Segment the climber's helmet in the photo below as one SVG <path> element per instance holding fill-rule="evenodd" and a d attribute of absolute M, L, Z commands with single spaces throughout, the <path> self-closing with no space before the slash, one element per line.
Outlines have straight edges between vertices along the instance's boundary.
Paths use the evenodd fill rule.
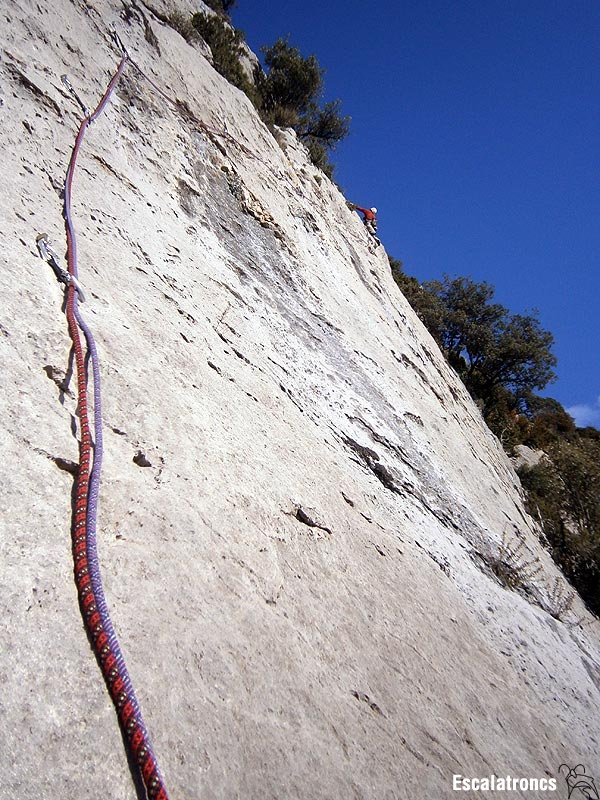
<path fill-rule="evenodd" d="M 377 208 L 373 207 L 370 209 L 372 213 L 377 214 Z"/>

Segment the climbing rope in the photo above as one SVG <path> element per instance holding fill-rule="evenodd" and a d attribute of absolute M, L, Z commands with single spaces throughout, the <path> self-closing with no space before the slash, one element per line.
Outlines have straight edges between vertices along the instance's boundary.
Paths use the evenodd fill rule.
<path fill-rule="evenodd" d="M 87 129 L 102 113 L 128 61 L 128 55 L 124 54 L 96 109 L 84 117 L 78 131 L 68 167 L 64 187 L 64 214 L 67 242 L 67 256 L 68 274 L 66 310 L 67 322 L 75 356 L 80 424 L 79 467 L 76 483 L 72 536 L 75 576 L 82 616 L 132 755 L 137 766 L 149 800 L 168 800 L 168 796 L 110 617 L 102 584 L 96 544 L 97 511 L 103 448 L 100 370 L 96 345 L 91 330 L 79 311 L 77 243 L 71 212 L 72 185 L 79 152 Z M 94 390 L 93 408 L 94 424 L 94 442 L 91 435 L 88 405 L 88 377 L 80 330 L 84 335 L 88 354 L 91 361 Z M 85 108 L 68 82 L 63 80 L 85 113 Z"/>
<path fill-rule="evenodd" d="M 224 138 L 255 159 L 262 160 L 227 131 L 218 131 L 198 119 L 183 102 L 173 99 L 152 80 L 131 57 L 117 33 L 113 29 L 109 34 L 121 53 L 121 60 L 95 110 L 90 112 L 65 75 L 61 80 L 84 114 L 76 136 L 64 183 L 64 215 L 67 244 L 67 271 L 63 270 L 45 235 L 38 236 L 38 247 L 43 258 L 51 264 L 59 280 L 66 284 L 66 317 L 75 357 L 80 425 L 79 466 L 75 488 L 75 504 L 72 527 L 72 542 L 75 576 L 82 616 L 96 656 L 113 702 L 130 751 L 137 766 L 149 800 L 168 800 L 168 796 L 110 616 L 103 587 L 97 551 L 97 521 L 103 450 L 101 381 L 97 348 L 92 332 L 81 313 L 78 302 L 84 298 L 78 274 L 77 239 L 71 211 L 72 187 L 78 156 L 88 127 L 102 114 L 126 66 L 130 64 L 164 101 L 210 136 Z M 88 358 L 91 363 L 93 387 L 93 437 L 91 429 L 88 402 Z M 85 339 L 85 353 L 80 331 Z"/>

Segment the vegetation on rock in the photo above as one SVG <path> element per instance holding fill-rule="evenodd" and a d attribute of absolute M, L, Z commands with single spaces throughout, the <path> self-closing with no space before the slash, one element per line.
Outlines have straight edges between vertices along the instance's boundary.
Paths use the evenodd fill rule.
<path fill-rule="evenodd" d="M 319 102 L 323 89 L 323 71 L 314 55 L 304 57 L 299 50 L 281 37 L 273 45 L 263 47 L 265 70 L 257 65 L 251 78 L 242 65 L 245 49 L 244 33 L 230 25 L 228 13 L 235 3 L 227 0 L 211 0 L 207 4 L 216 14 L 197 12 L 190 20 L 179 15 L 172 16 L 171 23 L 189 42 L 200 35 L 212 50 L 214 68 L 231 83 L 246 93 L 267 125 L 293 128 L 306 146 L 312 162 L 331 178 L 335 169 L 328 156 L 338 143 L 348 135 L 350 118 L 341 114 L 341 101 L 337 100 L 321 106 Z"/>
<path fill-rule="evenodd" d="M 314 55 L 304 57 L 299 50 L 280 37 L 272 46 L 262 48 L 267 71 L 257 74 L 257 87 L 260 99 L 260 112 L 265 122 L 294 129 L 307 148 L 312 161 L 331 178 L 333 170 L 328 154 L 343 139 L 348 135 L 350 118 L 341 115 L 341 101 L 337 100 L 320 107 L 318 102 L 323 90 L 323 71 Z"/>
<path fill-rule="evenodd" d="M 558 437 L 546 447 L 547 458 L 531 469 L 521 469 L 519 473 L 523 486 L 527 491 L 529 512 L 539 517 L 549 542 L 553 557 L 579 592 L 591 611 L 600 616 L 600 431 L 592 429 L 582 429 L 564 437 Z"/>
<path fill-rule="evenodd" d="M 394 278 L 415 310 L 438 343 L 449 362 L 458 373 L 471 394 L 480 404 L 486 420 L 501 403 L 506 406 L 507 411 L 526 411 L 534 389 L 542 389 L 556 377 L 553 370 L 557 362 L 551 351 L 554 336 L 541 328 L 536 311 L 525 315 L 511 313 L 501 304 L 492 302 L 495 289 L 488 283 L 477 283 L 466 277 L 451 278 L 445 275 L 442 281 L 432 280 L 421 285 L 413 278 L 406 278 L 397 260 L 391 259 L 391 265 Z"/>

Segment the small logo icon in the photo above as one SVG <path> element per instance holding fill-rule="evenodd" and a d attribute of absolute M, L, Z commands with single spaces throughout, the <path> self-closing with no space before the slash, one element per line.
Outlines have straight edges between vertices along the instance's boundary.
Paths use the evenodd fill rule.
<path fill-rule="evenodd" d="M 568 789 L 568 798 L 576 800 L 600 800 L 600 796 L 597 789 L 595 779 L 586 773 L 586 769 L 583 764 L 579 764 L 572 768 L 565 764 L 561 764 L 559 768 L 559 773 L 564 774 L 565 779 Z"/>

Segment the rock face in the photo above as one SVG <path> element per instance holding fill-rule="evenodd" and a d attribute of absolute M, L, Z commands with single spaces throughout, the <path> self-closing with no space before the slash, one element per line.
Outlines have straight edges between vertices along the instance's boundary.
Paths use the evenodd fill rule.
<path fill-rule="evenodd" d="M 395 286 L 382 248 L 375 251 L 336 187 L 308 162 L 303 148 L 288 131 L 273 139 L 245 97 L 216 73 L 205 58 L 166 23 L 167 6 L 57 0 L 53 4 L 5 0 L 1 65 L 3 285 L 0 342 L 2 377 L 2 580 L 0 797 L 13 800 L 136 797 L 112 706 L 84 632 L 77 602 L 70 548 L 72 472 L 77 458 L 75 389 L 60 285 L 35 250 L 36 234 L 46 231 L 60 254 L 64 249 L 60 191 L 81 113 L 59 79 L 65 72 L 87 105 L 95 106 L 120 58 L 106 33 L 113 23 L 141 69 L 179 106 L 176 110 L 130 65 L 107 109 L 84 140 L 73 196 L 85 314 L 98 339 L 102 364 L 106 451 L 100 507 L 99 550 L 109 605 L 172 798 L 423 798 L 452 796 L 452 776 L 558 777 L 559 764 L 583 764 L 600 779 L 598 628 L 554 568 L 523 505 L 517 477 L 469 396 Z"/>

